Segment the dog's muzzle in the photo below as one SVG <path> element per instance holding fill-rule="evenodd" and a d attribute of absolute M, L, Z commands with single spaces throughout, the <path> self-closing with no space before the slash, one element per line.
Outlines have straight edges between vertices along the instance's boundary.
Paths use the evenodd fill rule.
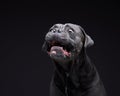
<path fill-rule="evenodd" d="M 59 32 L 49 33 L 50 32 L 47 33 L 45 38 L 46 42 L 47 52 L 50 56 L 51 58 L 56 59 L 63 59 L 70 58 L 71 57 L 71 53 L 74 48 L 74 44 L 67 38 L 67 35 L 63 34 L 62 33 L 58 31 Z"/>

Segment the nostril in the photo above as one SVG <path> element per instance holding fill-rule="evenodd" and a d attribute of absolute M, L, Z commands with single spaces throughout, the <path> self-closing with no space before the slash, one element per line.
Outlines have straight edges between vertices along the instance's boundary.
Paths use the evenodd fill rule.
<path fill-rule="evenodd" d="M 58 30 L 58 33 L 60 33 L 62 32 Z"/>
<path fill-rule="evenodd" d="M 56 33 L 61 33 L 61 31 L 59 30 L 54 30 L 51 32 Z"/>
<path fill-rule="evenodd" d="M 55 33 L 56 32 L 55 28 L 52 32 Z"/>

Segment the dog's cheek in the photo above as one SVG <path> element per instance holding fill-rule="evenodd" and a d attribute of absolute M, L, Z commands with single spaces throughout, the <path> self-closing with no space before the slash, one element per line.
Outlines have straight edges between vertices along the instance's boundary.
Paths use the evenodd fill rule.
<path fill-rule="evenodd" d="M 82 43 L 81 37 L 80 39 L 77 35 L 76 40 L 76 44 L 77 52 L 79 53 L 81 50 L 83 46 L 83 41 Z"/>
<path fill-rule="evenodd" d="M 79 54 L 83 46 L 83 43 L 81 41 L 78 46 L 78 52 Z"/>
<path fill-rule="evenodd" d="M 75 40 L 75 34 L 71 33 L 69 33 L 69 37 L 73 40 Z"/>
<path fill-rule="evenodd" d="M 45 37 L 45 40 L 48 41 L 53 37 L 54 33 L 52 32 L 48 32 Z"/>

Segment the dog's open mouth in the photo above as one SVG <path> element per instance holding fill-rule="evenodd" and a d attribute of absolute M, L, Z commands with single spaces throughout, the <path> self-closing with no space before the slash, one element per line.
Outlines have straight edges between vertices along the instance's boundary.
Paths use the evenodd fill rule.
<path fill-rule="evenodd" d="M 70 44 L 65 44 L 62 42 L 54 41 L 50 41 L 52 42 L 49 42 L 48 46 L 47 51 L 49 55 L 63 55 L 69 57 L 71 55 L 71 51 L 73 48 L 74 47 Z"/>

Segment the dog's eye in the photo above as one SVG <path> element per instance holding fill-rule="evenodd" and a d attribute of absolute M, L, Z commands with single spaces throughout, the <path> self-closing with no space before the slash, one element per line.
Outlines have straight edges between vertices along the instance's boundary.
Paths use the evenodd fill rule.
<path fill-rule="evenodd" d="M 74 31 L 72 29 L 68 29 L 68 32 L 71 39 L 75 39 Z"/>
<path fill-rule="evenodd" d="M 69 34 L 70 33 L 74 33 L 72 29 L 68 29 Z"/>

